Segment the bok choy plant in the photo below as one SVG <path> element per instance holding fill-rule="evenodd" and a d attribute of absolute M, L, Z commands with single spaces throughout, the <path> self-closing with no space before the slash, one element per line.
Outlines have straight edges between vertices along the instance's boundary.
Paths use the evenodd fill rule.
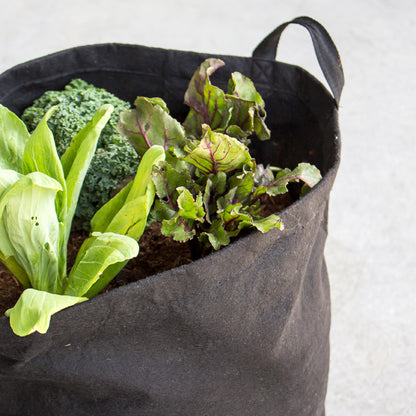
<path fill-rule="evenodd" d="M 73 137 L 70 146 L 60 159 L 57 153 L 53 136 L 46 123 L 56 107 L 49 109 L 31 135 L 23 122 L 5 107 L 0 105 L 0 259 L 25 288 L 14 307 L 6 311 L 12 329 L 18 336 L 24 336 L 36 331 L 44 334 L 49 327 L 51 315 L 63 309 L 86 300 L 98 292 L 113 278 L 129 259 L 136 256 L 139 248 L 137 242 L 143 232 L 155 192 L 151 177 L 152 167 L 165 158 L 165 151 L 157 145 L 145 153 L 133 181 L 97 212 L 92 221 L 92 232 L 82 245 L 72 268 L 67 276 L 67 246 L 73 218 L 82 184 L 96 148 L 98 138 L 114 108 L 110 105 L 101 106 L 87 125 Z"/>

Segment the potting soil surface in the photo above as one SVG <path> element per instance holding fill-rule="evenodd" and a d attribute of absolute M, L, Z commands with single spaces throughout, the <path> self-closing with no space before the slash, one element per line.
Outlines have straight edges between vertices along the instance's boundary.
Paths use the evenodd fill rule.
<path fill-rule="evenodd" d="M 140 248 L 139 255 L 130 261 L 125 267 L 116 277 L 103 291 L 108 291 L 120 286 L 122 286 L 172 268 L 189 263 L 195 259 L 195 254 L 192 253 L 190 244 L 177 242 L 170 238 L 163 235 L 160 230 L 162 224 L 158 223 L 154 223 L 146 229 L 139 242 Z M 2 316 L 6 310 L 14 306 L 23 290 L 23 288 L 16 278 L 10 273 L 4 265 L 0 262 L 0 316 Z M 278 212 L 294 202 L 294 198 L 289 193 L 272 198 L 268 197 L 263 202 L 261 213 L 264 217 Z M 77 253 L 83 242 L 88 235 L 86 231 L 73 228 L 68 245 L 68 274 L 70 269 L 75 261 Z M 199 257 L 209 254 L 209 251 L 200 251 Z"/>

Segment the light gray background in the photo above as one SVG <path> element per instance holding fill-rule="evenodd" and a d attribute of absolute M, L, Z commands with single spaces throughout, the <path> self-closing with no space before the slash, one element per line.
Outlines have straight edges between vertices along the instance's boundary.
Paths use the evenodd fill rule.
<path fill-rule="evenodd" d="M 416 362 L 415 299 L 416 233 L 414 216 L 415 204 L 415 134 L 416 4 L 413 0 L 285 1 L 259 0 L 161 1 L 124 0 L 20 1 L 0 0 L 0 72 L 27 60 L 77 45 L 106 42 L 136 43 L 150 46 L 215 53 L 249 56 L 259 41 L 279 24 L 301 15 L 311 16 L 326 26 L 341 54 L 347 83 L 341 100 L 340 119 L 343 144 L 342 162 L 330 202 L 330 230 L 326 252 L 332 287 L 333 315 L 331 338 L 332 348 L 330 378 L 327 400 L 327 414 L 331 416 L 416 415 Z M 284 35 L 278 57 L 283 61 L 299 64 L 322 80 L 307 31 L 299 27 L 290 27 Z"/>

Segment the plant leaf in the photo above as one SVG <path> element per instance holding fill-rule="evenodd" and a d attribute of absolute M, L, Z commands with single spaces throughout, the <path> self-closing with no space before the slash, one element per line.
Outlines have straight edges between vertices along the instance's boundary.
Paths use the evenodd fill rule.
<path fill-rule="evenodd" d="M 20 173 L 14 170 L 8 169 L 4 169 L 0 168 L 0 203 L 3 196 L 10 188 L 13 185 L 20 179 L 24 176 Z"/>
<path fill-rule="evenodd" d="M 218 214 L 222 221 L 223 228 L 227 231 L 230 236 L 236 236 L 241 228 L 238 226 L 242 222 L 246 222 L 244 223 L 249 224 L 253 221 L 249 213 L 242 211 L 243 205 L 240 203 L 238 203 L 227 205 L 224 209 L 218 211 Z"/>
<path fill-rule="evenodd" d="M 172 238 L 177 241 L 184 242 L 190 239 L 196 234 L 193 225 L 194 221 L 203 222 L 205 213 L 203 206 L 203 198 L 202 193 L 198 193 L 195 199 L 191 193 L 187 188 L 182 186 L 177 188 L 178 197 L 177 198 L 177 211 L 173 209 L 162 212 L 159 206 L 158 214 L 159 216 L 164 214 L 168 215 L 173 214 L 172 218 L 165 218 L 162 223 L 161 233 Z"/>
<path fill-rule="evenodd" d="M 14 265 L 9 266 L 8 257 L 13 257 L 12 263 L 16 262 L 25 272 L 25 276 L 15 275 L 18 279 L 22 278 L 22 285 L 28 286 L 26 279 L 30 279 L 30 285 L 37 289 L 60 293 L 60 279 L 65 275 L 66 257 L 62 258 L 63 238 L 63 224 L 59 222 L 55 209 L 55 196 L 63 187 L 55 180 L 40 172 L 35 172 L 21 177 L 7 191 L 3 192 L 0 202 L 0 250 L 6 266 L 12 269 Z"/>
<path fill-rule="evenodd" d="M 240 140 L 248 136 L 253 133 L 254 129 L 254 120 L 255 110 L 253 102 L 244 100 L 231 95 L 227 95 L 227 99 L 231 102 L 231 116 L 227 127 L 225 132 L 230 135 L 239 139 Z"/>
<path fill-rule="evenodd" d="M 234 198 L 239 201 L 243 201 L 250 196 L 253 190 L 254 186 L 254 172 L 250 171 L 246 173 L 239 173 L 233 176 L 229 180 L 229 188 L 232 189 L 236 188 Z"/>
<path fill-rule="evenodd" d="M 203 195 L 203 202 L 206 214 L 205 215 L 205 220 L 211 225 L 211 215 L 215 215 L 216 207 L 215 199 L 221 195 L 225 192 L 227 184 L 227 176 L 225 172 L 220 171 L 216 174 L 211 174 L 207 176 L 206 181 L 205 187 Z"/>
<path fill-rule="evenodd" d="M 224 210 L 219 211 L 220 218 L 215 219 L 207 232 L 202 232 L 199 237 L 199 240 L 206 243 L 208 242 L 215 250 L 219 250 L 223 246 L 230 244 L 230 237 L 236 236 L 243 228 L 254 227 L 261 232 L 264 233 L 274 228 L 283 229 L 283 225 L 278 215 L 273 214 L 265 218 L 259 217 L 254 218 L 249 214 L 240 210 L 244 207 L 240 204 L 228 205 Z"/>
<path fill-rule="evenodd" d="M 272 214 L 267 217 L 263 218 L 260 217 L 252 220 L 248 225 L 253 226 L 258 230 L 263 233 L 264 233 L 274 228 L 279 228 L 277 229 L 283 230 L 284 227 L 282 222 L 279 216 L 275 214 Z"/>
<path fill-rule="evenodd" d="M 170 206 L 167 202 L 159 200 L 160 199 L 156 198 L 153 207 L 151 211 L 150 216 L 152 222 L 161 222 L 166 219 L 170 219 L 174 217 L 176 215 L 177 211 Z"/>
<path fill-rule="evenodd" d="M 176 241 L 185 242 L 191 239 L 195 234 L 195 230 L 190 227 L 188 223 L 183 220 L 178 214 L 176 216 L 168 220 L 164 220 L 162 223 L 161 231 L 163 235 L 170 236 Z"/>
<path fill-rule="evenodd" d="M 256 117 L 255 115 L 254 120 L 254 130 L 258 138 L 263 141 L 270 139 L 270 135 L 271 135 L 270 131 L 265 123 L 264 117 Z"/>
<path fill-rule="evenodd" d="M 256 166 L 254 174 L 254 182 L 256 187 L 266 186 L 270 184 L 274 181 L 274 178 L 273 171 L 270 166 L 264 167 L 263 164 L 256 164 Z"/>
<path fill-rule="evenodd" d="M 148 149 L 143 156 L 134 179 L 114 197 L 99 210 L 93 218 L 91 222 L 92 231 L 110 232 L 110 231 L 129 236 L 135 240 L 139 240 L 145 228 L 150 210 L 153 203 L 155 192 L 151 177 L 152 169 L 165 159 L 165 152 L 161 146 L 156 145 Z M 100 277 L 89 289 L 84 295 L 89 298 L 100 292 L 119 272 L 127 264 L 126 260 L 108 266 L 102 273 Z"/>
<path fill-rule="evenodd" d="M 257 91 L 253 82 L 249 78 L 238 72 L 233 72 L 229 81 L 227 93 L 243 100 L 256 104 L 260 109 L 264 109 L 265 105 L 264 101 L 261 96 Z"/>
<path fill-rule="evenodd" d="M 133 257 L 137 256 L 139 249 L 137 242 L 132 238 L 123 235 L 112 233 L 100 233 L 94 232 L 89 238 L 85 240 L 80 249 L 74 264 L 68 277 L 67 285 L 64 292 L 65 295 L 76 296 L 82 296 L 86 294 L 107 268 L 112 265 L 123 262 Z"/>
<path fill-rule="evenodd" d="M 166 103 L 163 99 L 159 97 L 155 97 L 149 98 L 145 97 L 154 105 L 159 105 L 165 112 L 169 114 L 169 110 Z"/>
<path fill-rule="evenodd" d="M 265 123 L 266 114 L 264 101 L 256 89 L 252 81 L 247 77 L 238 72 L 234 72 L 229 81 L 227 98 L 233 101 L 233 112 L 229 125 L 235 124 L 241 127 L 246 132 L 253 132 L 253 127 L 257 137 L 261 140 L 268 140 L 270 137 L 270 132 Z"/>
<path fill-rule="evenodd" d="M 116 213 L 107 228 L 105 232 L 115 232 L 115 233 L 128 236 L 138 241 L 142 235 L 146 226 L 147 218 L 154 200 L 155 193 L 153 184 L 150 185 L 144 196 L 139 196 L 132 201 L 124 203 L 120 210 Z"/>
<path fill-rule="evenodd" d="M 177 199 L 178 209 L 178 215 L 184 219 L 196 220 L 202 222 L 204 218 L 205 213 L 203 207 L 203 202 L 202 195 L 200 192 L 195 199 L 187 188 L 183 187 L 179 187 L 177 190 L 179 194 Z"/>
<path fill-rule="evenodd" d="M 112 264 L 106 268 L 99 278 L 90 288 L 90 289 L 83 295 L 89 299 L 97 294 L 103 290 L 125 266 L 129 262 L 126 260 L 121 262 Z"/>
<path fill-rule="evenodd" d="M 273 196 L 287 192 L 287 186 L 289 182 L 297 182 L 301 180 L 308 186 L 311 188 L 317 184 L 322 178 L 320 173 L 318 169 L 314 166 L 307 163 L 301 163 L 292 171 L 289 169 L 285 169 L 278 172 L 274 180 L 271 184 L 267 185 L 267 193 Z"/>
<path fill-rule="evenodd" d="M 49 328 L 51 316 L 59 311 L 89 299 L 82 297 L 75 297 L 55 294 L 44 291 L 37 290 L 30 288 L 23 291 L 19 299 L 14 307 L 6 311 L 5 315 L 10 318 L 10 324 L 12 329 L 15 334 L 22 337 L 30 334 L 36 331 L 44 335 Z"/>
<path fill-rule="evenodd" d="M 23 121 L 12 112 L 2 105 L 0 103 L 0 169 L 11 169 L 21 173 L 23 168 L 23 155 L 26 144 L 30 137 L 30 135 Z"/>
<path fill-rule="evenodd" d="M 211 225 L 208 232 L 201 232 L 199 239 L 201 241 L 206 241 L 207 238 L 209 242 L 215 250 L 219 250 L 223 246 L 227 246 L 230 242 L 230 237 L 226 231 L 224 230 L 223 225 L 221 219 L 217 219 Z"/>
<path fill-rule="evenodd" d="M 45 114 L 31 135 L 25 147 L 23 158 L 23 173 L 28 174 L 34 172 L 41 172 L 58 181 L 63 189 L 57 194 L 55 204 L 58 217 L 60 221 L 65 222 L 67 205 L 66 196 L 67 192 L 66 187 L 66 183 L 63 170 L 62 165 L 57 152 L 53 135 L 47 124 L 48 119 L 52 116 L 57 107 L 53 105 Z"/>
<path fill-rule="evenodd" d="M 199 138 L 202 132 L 201 125 L 206 123 L 214 130 L 219 128 L 224 129 L 228 125 L 228 121 L 230 117 L 230 102 L 226 99 L 224 91 L 217 87 L 212 85 L 209 78 L 211 74 L 224 65 L 223 60 L 212 58 L 207 58 L 200 66 L 194 74 L 185 93 L 184 101 L 191 109 L 183 124 L 187 132 Z"/>
<path fill-rule="evenodd" d="M 95 232 L 111 232 L 126 235 L 138 241 L 144 230 L 149 212 L 153 203 L 155 192 L 152 180 L 152 168 L 165 159 L 165 152 L 161 146 L 156 145 L 148 149 L 143 156 L 134 179 L 131 183 L 124 188 L 114 197 L 103 206 L 94 216 L 91 221 L 91 229 Z"/>
<path fill-rule="evenodd" d="M 300 163 L 293 172 L 298 178 L 298 179 L 302 181 L 311 188 L 318 184 L 322 178 L 319 169 L 315 166 L 308 163 Z"/>
<path fill-rule="evenodd" d="M 241 168 L 245 164 L 253 164 L 247 147 L 236 139 L 221 133 L 213 132 L 208 125 L 203 126 L 205 134 L 199 143 L 193 148 L 189 146 L 186 149 L 189 153 L 185 160 L 195 166 L 204 174 L 217 173 L 218 171 L 229 172 L 235 169 Z"/>
<path fill-rule="evenodd" d="M 120 133 L 128 139 L 139 155 L 143 155 L 147 149 L 154 145 L 161 145 L 166 151 L 172 147 L 182 149 L 185 144 L 185 134 L 183 128 L 179 122 L 169 115 L 166 109 L 166 104 L 162 105 L 158 100 L 164 103 L 163 100 L 154 98 L 150 99 L 143 97 L 138 97 L 135 101 L 135 109 L 125 110 L 120 113 L 119 120 L 117 128 Z"/>
<path fill-rule="evenodd" d="M 170 199 L 174 203 L 176 203 L 176 189 L 181 186 L 184 186 L 189 189 L 192 190 L 196 185 L 194 181 L 191 177 L 189 166 L 187 163 L 188 168 L 178 170 L 166 161 L 159 164 L 153 171 L 153 182 L 155 185 L 157 195 L 159 199 Z"/>
<path fill-rule="evenodd" d="M 25 289 L 30 286 L 30 282 L 26 272 L 17 262 L 14 256 L 15 253 L 10 241 L 0 212 L 0 260 L 19 281 Z M 10 188 L 13 185 L 23 176 L 14 170 L 0 169 L 0 205 L 2 202 L 3 196 Z"/>
<path fill-rule="evenodd" d="M 66 241 L 68 241 L 70 231 L 73 217 L 75 212 L 79 196 L 83 183 L 85 177 L 95 152 L 98 140 L 102 130 L 108 121 L 113 111 L 113 106 L 109 104 L 105 104 L 98 109 L 89 123 L 78 133 L 73 137 L 70 145 L 62 156 L 61 161 L 66 180 L 67 188 L 67 202 L 66 225 Z"/>

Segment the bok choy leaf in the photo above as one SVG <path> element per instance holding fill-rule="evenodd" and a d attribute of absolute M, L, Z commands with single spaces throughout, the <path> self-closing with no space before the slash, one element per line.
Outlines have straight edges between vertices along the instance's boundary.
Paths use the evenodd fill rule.
<path fill-rule="evenodd" d="M 87 298 L 60 295 L 29 288 L 24 291 L 14 307 L 6 311 L 5 315 L 10 318 L 10 324 L 15 334 L 22 337 L 30 334 L 36 331 L 43 334 L 46 333 L 49 327 L 51 316 L 55 313 L 81 302 L 88 300 Z"/>
<path fill-rule="evenodd" d="M 33 133 L 29 134 L 18 117 L 4 107 L 0 107 L 0 259 L 23 285 L 25 289 L 15 306 L 6 312 L 13 331 L 21 337 L 36 331 L 43 333 L 47 331 L 51 316 L 58 311 L 88 299 L 85 294 L 95 287 L 104 274 L 107 283 L 129 259 L 138 254 L 138 239 L 143 231 L 154 195 L 154 186 L 151 180 L 151 171 L 153 164 L 164 158 L 164 150 L 156 148 L 150 153 L 133 183 L 121 194 L 123 198 L 117 197 L 110 210 L 103 210 L 96 220 L 106 229 L 102 232 L 95 230 L 83 243 L 71 272 L 67 275 L 67 244 L 73 217 L 84 178 L 95 151 L 98 139 L 113 110 L 112 105 L 104 105 L 98 109 L 91 121 L 72 139 L 71 144 L 60 160 L 56 151 L 54 138 L 46 122 L 56 108 L 51 108 L 45 115 Z M 129 204 L 134 204 L 139 213 L 124 208 Z M 113 225 L 114 219 L 120 210 L 120 215 Z"/>
<path fill-rule="evenodd" d="M 131 182 L 101 208 L 94 216 L 91 221 L 91 228 L 93 233 L 115 233 L 119 235 L 124 235 L 139 240 L 144 231 L 149 213 L 153 204 L 155 193 L 155 187 L 152 180 L 152 175 L 153 167 L 165 160 L 165 152 L 162 146 L 154 145 L 145 152 L 140 163 L 134 180 Z M 84 296 L 90 297 L 93 296 L 103 289 L 126 264 L 126 259 L 110 266 L 104 270 L 101 276 Z"/>

